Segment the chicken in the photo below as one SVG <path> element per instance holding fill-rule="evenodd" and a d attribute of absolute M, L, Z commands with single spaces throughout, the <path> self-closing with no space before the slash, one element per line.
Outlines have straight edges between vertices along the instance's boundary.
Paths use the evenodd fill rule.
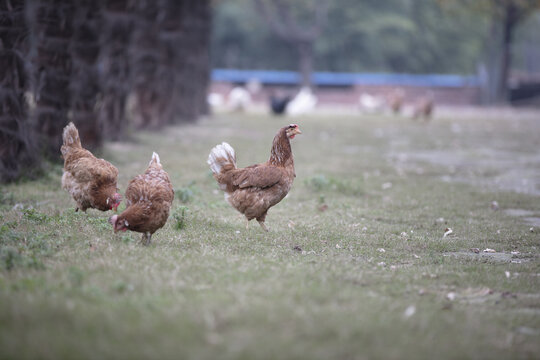
<path fill-rule="evenodd" d="M 389 107 L 393 113 L 393 114 L 398 115 L 401 110 L 403 104 L 404 98 L 404 90 L 400 88 L 396 89 L 395 89 L 389 94 L 387 102 Z"/>
<path fill-rule="evenodd" d="M 291 101 L 292 97 L 287 95 L 288 96 L 280 96 L 273 94 L 271 94 L 270 99 L 270 106 L 272 114 L 277 115 L 282 115 L 285 113 L 288 103 Z"/>
<path fill-rule="evenodd" d="M 247 218 L 246 229 L 250 220 L 256 219 L 264 230 L 269 231 L 264 222 L 269 208 L 280 202 L 288 193 L 291 188 L 295 175 L 294 162 L 290 142 L 297 134 L 302 134 L 297 124 L 291 124 L 279 130 L 273 140 L 270 158 L 267 162 L 250 166 L 245 168 L 237 168 L 235 150 L 227 143 L 215 146 L 211 151 L 207 161 L 219 186 L 225 193 L 225 199 L 237 210 Z"/>
<path fill-rule="evenodd" d="M 415 119 L 423 118 L 425 121 L 429 121 L 432 116 L 434 108 L 434 98 L 432 93 L 428 93 L 428 94 L 420 98 L 417 102 L 414 107 L 412 118 Z"/>
<path fill-rule="evenodd" d="M 73 123 L 69 123 L 63 130 L 63 144 L 61 147 L 61 151 L 64 162 L 64 170 L 62 178 L 62 188 L 69 193 L 77 203 L 76 212 L 80 209 L 85 212 L 89 208 L 94 208 L 103 211 L 111 210 L 112 209 L 116 210 L 121 201 L 121 196 L 117 192 L 117 184 L 118 172 L 117 168 L 105 160 L 96 158 L 92 153 L 82 147 L 78 131 Z"/>
<path fill-rule="evenodd" d="M 148 167 L 144 174 L 137 176 L 130 181 L 125 193 L 126 209 L 119 215 L 114 215 L 109 218 L 109 222 L 113 225 L 113 232 L 129 230 L 142 233 L 142 244 L 149 245 L 154 232 L 164 226 L 168 218 L 170 209 L 174 196 L 173 188 L 168 174 L 164 171 L 158 154 L 154 152 Z"/>
<path fill-rule="evenodd" d="M 287 114 L 294 116 L 302 115 L 310 112 L 314 109 L 316 105 L 318 100 L 316 95 L 314 95 L 310 87 L 302 87 L 296 95 L 288 104 L 286 110 Z"/>

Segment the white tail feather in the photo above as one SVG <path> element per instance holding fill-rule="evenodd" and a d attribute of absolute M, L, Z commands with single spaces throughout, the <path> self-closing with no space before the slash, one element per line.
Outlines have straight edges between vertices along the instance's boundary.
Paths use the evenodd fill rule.
<path fill-rule="evenodd" d="M 63 132 L 63 145 L 69 146 L 74 145 L 74 144 L 79 146 L 81 145 L 78 131 L 73 122 L 71 122 L 66 126 L 64 127 Z"/>
<path fill-rule="evenodd" d="M 156 163 L 161 165 L 160 160 L 160 159 L 159 155 L 155 152 L 153 152 L 151 161 L 150 161 L 149 165 L 150 165 L 155 162 Z"/>
<path fill-rule="evenodd" d="M 224 142 L 223 143 L 214 147 L 211 151 L 208 158 L 207 162 L 210 166 L 211 169 L 214 174 L 220 174 L 222 167 L 226 164 L 232 164 L 236 169 L 236 162 L 235 151 L 228 143 Z"/>

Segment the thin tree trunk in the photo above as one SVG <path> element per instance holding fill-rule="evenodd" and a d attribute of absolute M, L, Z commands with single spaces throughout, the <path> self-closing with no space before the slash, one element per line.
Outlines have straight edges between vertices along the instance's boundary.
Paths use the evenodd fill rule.
<path fill-rule="evenodd" d="M 25 19 L 25 0 L 0 0 L 0 107 L 1 111 L 0 116 L 0 182 L 12 181 L 24 175 L 32 177 L 39 171 L 39 158 L 35 150 L 31 128 L 28 121 L 27 104 L 25 98 L 25 92 L 28 86 L 28 79 L 26 66 L 24 58 L 27 46 L 27 29 Z"/>
<path fill-rule="evenodd" d="M 299 66 L 302 86 L 307 87 L 312 87 L 313 59 L 313 42 L 309 41 L 303 42 L 302 41 L 297 43 L 297 47 L 299 54 Z"/>
<path fill-rule="evenodd" d="M 504 10 L 504 17 L 502 27 L 502 38 L 500 58 L 499 77 L 498 75 L 499 80 L 496 92 L 495 101 L 499 103 L 507 103 L 509 97 L 508 88 L 509 72 L 511 64 L 511 45 L 516 23 L 516 10 L 513 4 L 507 4 Z"/>

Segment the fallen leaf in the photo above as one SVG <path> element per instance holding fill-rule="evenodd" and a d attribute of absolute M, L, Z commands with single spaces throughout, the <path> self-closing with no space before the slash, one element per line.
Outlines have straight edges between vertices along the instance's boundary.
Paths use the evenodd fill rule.
<path fill-rule="evenodd" d="M 453 230 L 450 228 L 446 228 L 444 233 L 443 238 L 447 236 L 448 236 L 453 233 Z"/>
<path fill-rule="evenodd" d="M 321 212 L 323 212 L 327 210 L 328 209 L 328 205 L 326 204 L 324 204 L 320 206 L 319 205 L 318 210 Z"/>

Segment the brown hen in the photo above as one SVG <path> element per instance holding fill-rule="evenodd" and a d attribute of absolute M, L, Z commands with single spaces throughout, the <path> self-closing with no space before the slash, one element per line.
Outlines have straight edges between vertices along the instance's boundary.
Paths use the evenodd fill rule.
<path fill-rule="evenodd" d="M 268 209 L 281 201 L 288 193 L 291 188 L 295 175 L 294 162 L 290 142 L 297 134 L 302 134 L 297 124 L 291 124 L 279 130 L 273 140 L 270 158 L 267 162 L 239 169 L 236 165 L 235 151 L 226 141 L 212 149 L 207 161 L 220 187 L 225 193 L 225 198 L 232 206 L 247 218 L 246 229 L 250 220 L 256 219 L 264 230 L 269 231 L 264 222 Z"/>
<path fill-rule="evenodd" d="M 64 160 L 64 172 L 62 178 L 62 188 L 70 193 L 77 204 L 76 211 L 80 210 L 85 211 L 89 208 L 94 208 L 103 211 L 114 209 L 116 210 L 121 201 L 121 196 L 117 192 L 117 184 L 118 172 L 117 168 L 105 160 L 96 158 L 92 153 L 82 147 L 78 131 L 73 123 L 69 123 L 63 130 L 63 144 L 61 148 L 62 156 Z"/>
<path fill-rule="evenodd" d="M 174 191 L 169 176 L 163 169 L 158 154 L 154 152 L 148 167 L 144 174 L 139 175 L 132 179 L 129 184 L 125 193 L 126 209 L 119 215 L 114 215 L 108 219 L 113 226 L 114 232 L 129 230 L 142 233 L 142 242 L 145 246 L 150 244 L 152 234 L 159 229 L 164 226 L 168 218 L 170 209 L 174 196 Z"/>

